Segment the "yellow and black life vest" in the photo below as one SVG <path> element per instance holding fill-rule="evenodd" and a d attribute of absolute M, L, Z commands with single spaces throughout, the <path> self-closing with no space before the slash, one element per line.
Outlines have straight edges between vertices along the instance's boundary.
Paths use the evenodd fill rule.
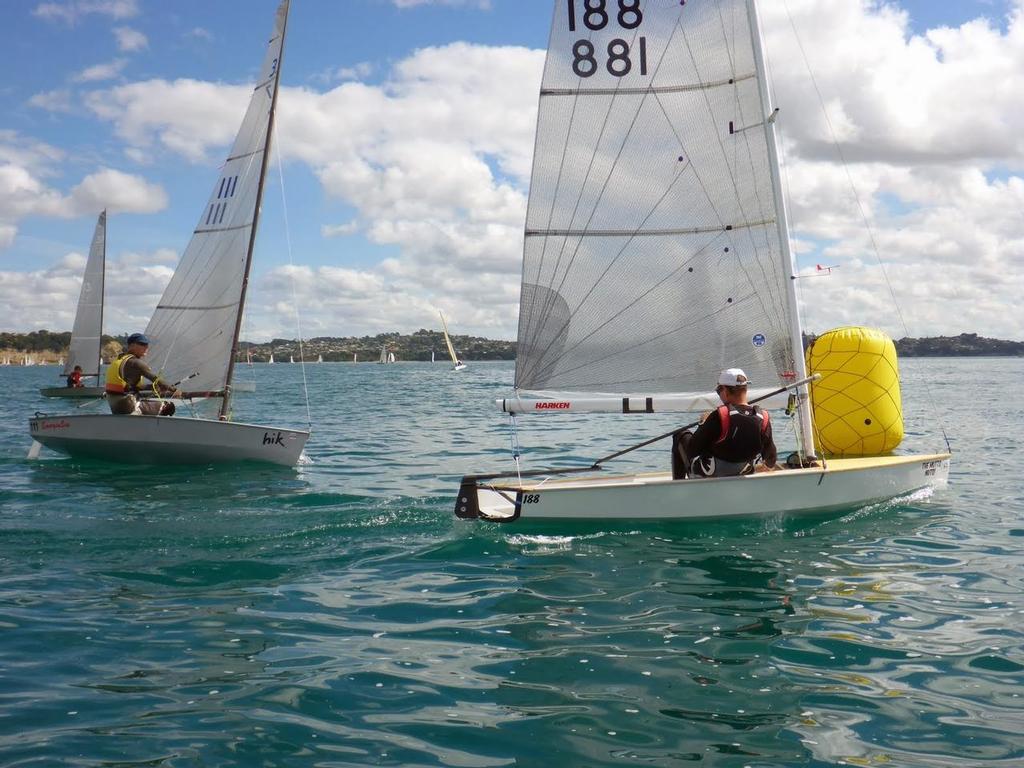
<path fill-rule="evenodd" d="M 123 376 L 123 369 L 124 365 L 128 359 L 135 357 L 133 353 L 125 353 L 120 356 L 107 368 L 105 384 L 105 392 L 111 394 L 124 394 L 132 390 L 127 381 Z"/>

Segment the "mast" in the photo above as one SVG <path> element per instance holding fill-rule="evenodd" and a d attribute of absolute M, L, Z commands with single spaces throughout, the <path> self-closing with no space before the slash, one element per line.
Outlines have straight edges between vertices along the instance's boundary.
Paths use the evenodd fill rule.
<path fill-rule="evenodd" d="M 102 371 L 102 339 L 103 317 L 105 306 L 105 265 L 107 234 L 107 209 L 103 209 L 102 213 L 103 227 L 103 247 L 100 264 L 101 265 L 100 276 L 100 318 L 98 334 L 96 376 L 98 385 L 102 383 L 101 375 Z"/>
<path fill-rule="evenodd" d="M 247 289 L 257 232 L 266 172 L 268 167 L 272 135 L 278 97 L 280 74 L 282 66 L 290 0 L 281 0 L 284 11 L 284 19 L 282 24 L 280 49 L 274 74 L 274 86 L 269 113 L 267 132 L 264 145 L 252 224 L 248 246 L 236 320 L 225 382 L 225 389 L 219 413 L 219 420 L 226 420 L 229 412 L 234 367 L 237 354 Z"/>
<path fill-rule="evenodd" d="M 775 121 L 776 114 L 772 105 L 759 18 L 755 0 L 746 0 L 758 83 L 765 115 L 764 126 L 767 147 L 769 155 L 769 169 L 777 212 L 777 224 L 783 273 L 789 275 L 786 294 L 790 318 L 790 342 L 794 360 L 795 381 L 807 379 L 798 299 L 796 292 L 796 270 L 790 243 L 787 206 L 782 187 Z M 798 418 L 802 448 L 809 455 L 815 455 L 815 446 L 809 397 L 806 383 L 798 387 Z"/>

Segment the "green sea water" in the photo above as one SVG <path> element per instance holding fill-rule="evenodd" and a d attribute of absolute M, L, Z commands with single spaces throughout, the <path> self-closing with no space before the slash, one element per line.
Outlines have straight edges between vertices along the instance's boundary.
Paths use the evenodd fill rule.
<path fill-rule="evenodd" d="M 44 451 L 39 461 L 28 460 L 27 418 L 37 410 L 60 414 L 75 406 L 41 399 L 35 389 L 56 381 L 56 368 L 0 368 L 0 712 L 0 766 L 1024 766 L 1024 519 L 1020 439 L 1024 418 L 997 383 L 1024 380 L 1024 359 L 912 360 L 902 361 L 909 450 L 942 450 L 944 429 L 954 451 L 950 488 L 823 518 L 693 523 L 572 524 L 538 531 L 454 520 L 452 505 L 461 473 L 509 468 L 509 429 L 491 402 L 509 392 L 512 364 L 476 364 L 456 375 L 440 364 L 307 365 L 311 430 L 307 462 L 296 469 L 147 467 L 74 462 Z M 598 457 L 673 425 L 669 417 L 541 417 L 520 423 L 527 466 Z M 256 392 L 238 397 L 235 418 L 286 427 L 308 423 L 300 365 L 256 366 Z M 624 459 L 621 468 L 668 467 L 667 446 L 655 446 Z"/>

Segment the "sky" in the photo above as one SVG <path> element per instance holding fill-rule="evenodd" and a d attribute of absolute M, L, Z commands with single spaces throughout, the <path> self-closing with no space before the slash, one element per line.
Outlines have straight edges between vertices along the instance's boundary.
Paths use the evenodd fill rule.
<path fill-rule="evenodd" d="M 362 335 L 440 327 L 436 311 L 443 310 L 453 333 L 515 339 L 524 225 L 540 80 L 552 11 L 550 0 L 293 0 L 282 70 L 273 166 L 265 195 L 243 339 Z M 784 171 L 805 329 L 816 332 L 847 323 L 880 327 L 895 337 L 969 333 L 1024 341 L 1024 0 L 769 0 L 760 6 L 785 163 Z M 70 330 L 92 232 L 100 209 L 109 210 L 105 332 L 124 333 L 144 328 L 197 222 L 242 116 L 271 30 L 277 0 L 6 0 L 0 38 L 12 62 L 0 85 L 0 331 Z M 815 265 L 836 267 L 823 276 Z"/>

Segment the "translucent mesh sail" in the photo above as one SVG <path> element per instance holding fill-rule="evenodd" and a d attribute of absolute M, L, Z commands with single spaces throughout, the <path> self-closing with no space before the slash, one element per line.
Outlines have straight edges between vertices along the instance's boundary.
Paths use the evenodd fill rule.
<path fill-rule="evenodd" d="M 274 29 L 253 95 L 234 143 L 216 181 L 193 234 L 146 330 L 151 343 L 148 361 L 169 382 L 183 381 L 182 388 L 191 391 L 221 391 L 226 383 L 236 322 L 241 309 L 241 297 L 265 148 L 270 129 L 272 97 L 276 86 L 288 1 L 284 0 L 278 9 Z"/>
<path fill-rule="evenodd" d="M 106 225 L 106 211 L 99 215 L 89 251 L 70 342 L 68 355 L 63 374 L 68 376 L 77 364 L 82 367 L 83 377 L 99 376 L 104 293 Z"/>
<path fill-rule="evenodd" d="M 719 369 L 742 366 L 757 386 L 772 387 L 793 369 L 787 289 L 790 272 L 782 263 L 765 122 L 746 1 L 630 2 L 585 3 L 580 0 L 558 0 L 544 73 L 526 228 L 516 374 L 517 389 L 624 393 L 686 393 L 713 390 Z"/>

